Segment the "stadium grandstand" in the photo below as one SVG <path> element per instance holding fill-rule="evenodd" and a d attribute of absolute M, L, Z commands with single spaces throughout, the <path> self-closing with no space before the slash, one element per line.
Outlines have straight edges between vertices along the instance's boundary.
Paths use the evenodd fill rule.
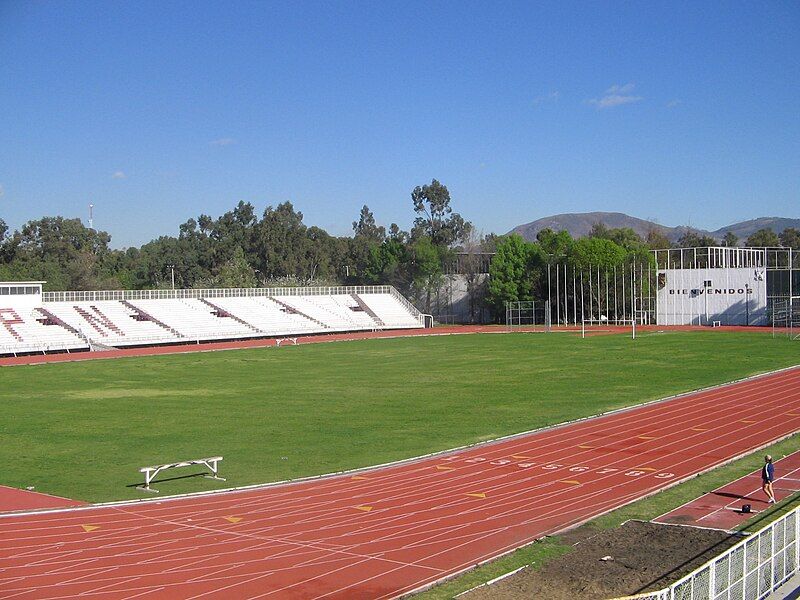
<path fill-rule="evenodd" d="M 0 356 L 101 350 L 114 348 L 236 340 L 392 329 L 420 328 L 426 326 L 426 317 L 392 286 L 151 290 L 121 291 L 78 291 L 42 292 L 43 281 L 21 282 L 0 282 Z"/>

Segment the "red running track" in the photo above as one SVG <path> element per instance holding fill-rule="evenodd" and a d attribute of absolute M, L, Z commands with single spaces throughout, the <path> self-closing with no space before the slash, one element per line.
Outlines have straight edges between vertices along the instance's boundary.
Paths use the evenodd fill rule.
<path fill-rule="evenodd" d="M 687 503 L 655 519 L 655 522 L 690 525 L 727 530 L 733 529 L 769 507 L 766 494 L 762 490 L 761 468 Z M 776 477 L 772 488 L 779 503 L 800 490 L 800 450 L 774 462 Z M 740 508 L 746 503 L 751 505 L 751 513 L 743 513 Z"/>
<path fill-rule="evenodd" d="M 418 589 L 545 535 L 576 524 L 790 434 L 800 428 L 800 367 L 766 376 L 580 422 L 416 461 L 342 476 L 234 492 L 0 518 L 0 597 L 5 598 L 253 598 L 390 598 Z M 770 414 L 770 426 L 764 425 L 763 414 Z"/>

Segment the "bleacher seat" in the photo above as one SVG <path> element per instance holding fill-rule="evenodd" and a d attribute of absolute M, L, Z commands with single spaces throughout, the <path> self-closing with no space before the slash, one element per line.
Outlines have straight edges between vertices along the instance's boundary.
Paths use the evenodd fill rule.
<path fill-rule="evenodd" d="M 149 293 L 97 293 L 98 300 L 68 300 L 72 298 L 92 298 L 94 293 L 66 293 L 33 309 L 0 308 L 0 354 L 141 345 L 265 337 L 283 337 L 349 331 L 420 327 L 420 314 L 409 303 L 390 288 L 388 293 L 353 293 L 353 288 L 330 288 L 326 295 L 317 288 L 304 295 L 300 289 L 267 296 L 268 290 L 259 290 L 260 296 L 247 291 L 241 295 L 220 294 L 218 290 L 209 290 L 207 296 L 200 292 L 183 293 L 187 298 L 151 298 Z"/>

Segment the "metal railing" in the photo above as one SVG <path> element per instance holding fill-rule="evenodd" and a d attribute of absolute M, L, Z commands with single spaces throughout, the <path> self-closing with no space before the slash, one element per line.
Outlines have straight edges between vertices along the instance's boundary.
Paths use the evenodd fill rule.
<path fill-rule="evenodd" d="M 406 297 L 401 294 L 392 286 L 378 286 L 384 288 L 388 288 L 388 292 L 354 292 L 357 293 L 388 293 L 390 294 L 424 326 L 424 316 Z"/>
<path fill-rule="evenodd" d="M 800 570 L 798 543 L 800 535 L 800 506 L 775 521 L 748 536 L 726 551 L 674 583 L 666 589 L 615 599 L 622 600 L 759 600 L 768 596 Z"/>
<path fill-rule="evenodd" d="M 390 294 L 401 299 L 404 304 L 415 316 L 419 314 L 418 310 L 391 286 L 340 286 L 338 287 L 294 287 L 258 288 L 189 289 L 117 290 L 95 291 L 58 291 L 44 292 L 41 299 L 45 302 L 88 302 L 130 300 L 215 298 L 240 297 L 336 295 L 363 294 Z"/>

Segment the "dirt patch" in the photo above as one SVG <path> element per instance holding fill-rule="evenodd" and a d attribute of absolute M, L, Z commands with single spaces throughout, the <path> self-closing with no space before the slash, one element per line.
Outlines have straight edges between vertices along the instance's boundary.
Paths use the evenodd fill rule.
<path fill-rule="evenodd" d="M 719 531 L 688 527 L 631 521 L 618 528 L 600 532 L 593 536 L 577 535 L 581 539 L 576 543 L 574 537 L 568 541 L 575 544 L 573 552 L 547 562 L 539 569 L 527 568 L 493 585 L 481 587 L 459 598 L 471 600 L 506 599 L 521 598 L 543 600 L 601 600 L 661 589 L 688 573 L 741 540 L 740 536 L 732 535 Z M 600 560 L 611 555 L 611 560 Z"/>

